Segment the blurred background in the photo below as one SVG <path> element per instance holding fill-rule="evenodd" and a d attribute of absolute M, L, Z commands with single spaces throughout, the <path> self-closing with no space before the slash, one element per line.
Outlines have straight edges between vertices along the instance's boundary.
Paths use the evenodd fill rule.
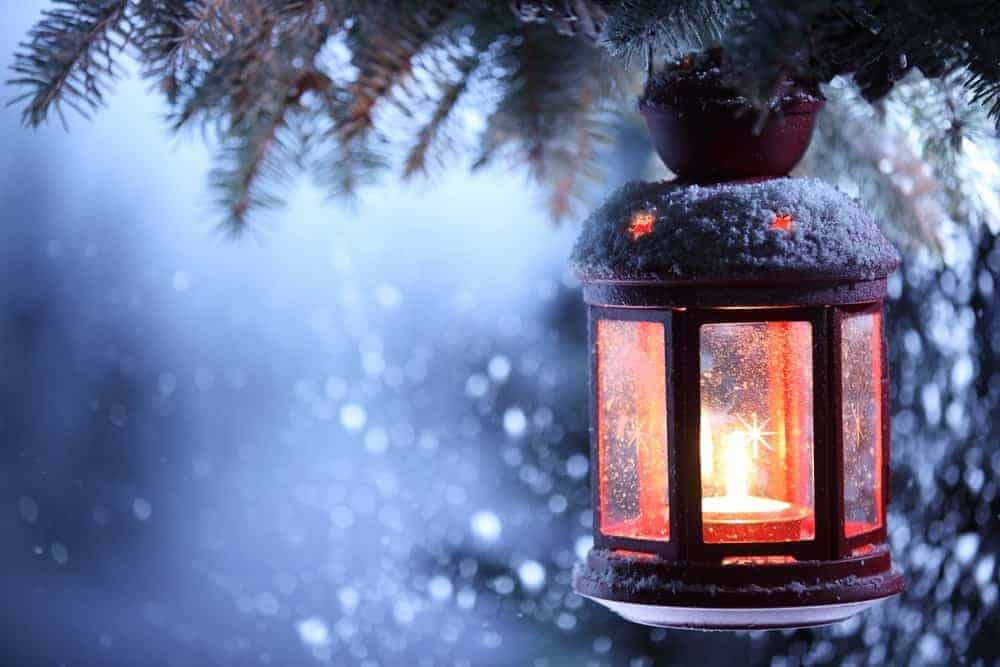
<path fill-rule="evenodd" d="M 578 286 L 564 266 L 578 226 L 550 224 L 539 194 L 519 170 L 449 171 L 428 185 L 385 184 L 367 189 L 352 206 L 327 202 L 320 190 L 303 181 L 271 224 L 236 242 L 217 234 L 206 188 L 210 151 L 200 136 L 170 136 L 159 98 L 135 77 L 123 80 L 95 120 L 24 130 L 16 107 L 0 111 L 1 300 L 0 469 L 1 665 L 495 665 L 840 664 L 1000 664 L 997 557 L 1000 529 L 1000 310 L 995 293 L 1000 266 L 995 142 L 967 147 L 965 190 L 945 184 L 947 209 L 926 203 L 927 172 L 888 137 L 855 137 L 898 197 L 879 211 L 904 229 L 905 268 L 889 282 L 894 411 L 891 545 L 910 582 L 907 593 L 855 619 L 824 629 L 760 633 L 704 634 L 632 626 L 571 593 L 570 569 L 590 546 L 585 317 Z M 625 120 L 607 157 L 618 182 L 656 172 L 643 133 Z M 821 174 L 855 196 L 866 197 L 866 172 L 836 161 L 833 133 L 823 129 L 803 170 Z M 44 2 L 7 7 L 0 49 L 5 67 Z M 616 183 L 595 185 L 594 202 Z"/>

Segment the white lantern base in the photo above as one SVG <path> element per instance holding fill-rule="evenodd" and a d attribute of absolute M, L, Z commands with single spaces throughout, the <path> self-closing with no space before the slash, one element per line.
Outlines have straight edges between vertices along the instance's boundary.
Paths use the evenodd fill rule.
<path fill-rule="evenodd" d="M 880 598 L 856 602 L 820 605 L 759 608 L 723 608 L 666 606 L 614 601 L 591 596 L 585 596 L 599 603 L 627 620 L 649 626 L 678 629 L 707 630 L 762 630 L 810 627 L 830 624 L 845 620 L 877 604 L 887 598 Z"/>

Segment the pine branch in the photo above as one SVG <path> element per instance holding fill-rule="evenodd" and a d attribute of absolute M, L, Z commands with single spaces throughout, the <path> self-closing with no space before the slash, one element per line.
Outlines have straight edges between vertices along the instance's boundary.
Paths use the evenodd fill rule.
<path fill-rule="evenodd" d="M 860 197 L 888 227 L 888 231 L 896 242 L 907 248 L 930 248 L 940 253 L 944 239 L 942 235 L 943 223 L 948 216 L 943 196 L 945 191 L 933 162 L 941 155 L 922 154 L 911 147 L 903 129 L 890 122 L 899 116 L 895 108 L 879 114 L 865 104 L 858 90 L 841 83 L 832 89 L 824 122 L 819 125 L 817 138 L 804 168 L 834 183 L 854 182 L 860 191 Z M 933 121 L 928 117 L 921 124 L 923 130 Z M 927 99 L 927 89 L 923 88 L 922 98 Z M 893 95 L 899 97 L 902 90 Z"/>
<path fill-rule="evenodd" d="M 440 37 L 440 30 L 458 7 L 458 0 L 435 0 L 425 3 L 402 16 L 367 16 L 349 34 L 353 65 L 359 70 L 357 76 L 347 89 L 351 100 L 345 112 L 338 120 L 336 132 L 341 143 L 350 143 L 371 130 L 375 123 L 373 113 L 377 103 L 384 99 L 398 86 L 404 85 L 413 72 L 415 58 Z"/>
<path fill-rule="evenodd" d="M 99 105 L 123 49 L 131 46 L 145 75 L 157 81 L 166 97 L 175 129 L 200 125 L 216 130 L 224 150 L 214 177 L 234 230 L 243 227 L 255 208 L 278 202 L 272 191 L 301 163 L 313 167 L 334 195 L 348 195 L 393 167 L 406 177 L 430 171 L 430 159 L 448 147 L 456 111 L 474 84 L 476 93 L 496 94 L 474 167 L 503 158 L 526 165 L 533 178 L 549 191 L 553 216 L 566 215 L 599 171 L 609 105 L 620 101 L 622 69 L 594 45 L 598 33 L 614 53 L 625 56 L 677 57 L 691 49 L 722 46 L 736 66 L 730 81 L 763 105 L 781 75 L 821 82 L 850 75 L 868 100 L 882 100 L 912 69 L 970 91 L 953 96 L 953 109 L 934 104 L 934 112 L 947 119 L 943 142 L 958 152 L 971 130 L 965 108 L 983 106 L 994 121 L 1000 121 L 1000 3 L 875 0 L 550 0 L 241 0 L 55 0 L 56 8 L 45 13 L 15 58 L 13 83 L 25 88 L 24 122 L 35 126 L 64 104 L 86 115 Z"/>
<path fill-rule="evenodd" d="M 667 58 L 678 58 L 690 51 L 710 47 L 718 43 L 727 24 L 731 13 L 740 3 L 729 0 L 676 0 L 668 3 L 657 0 L 623 0 L 618 2 L 605 29 L 605 42 L 614 55 L 630 60 L 640 56 L 645 58 L 649 48 L 666 54 Z"/>
<path fill-rule="evenodd" d="M 320 105 L 316 103 L 311 109 L 306 103 L 306 97 L 313 93 L 321 99 L 331 95 L 334 85 L 330 77 L 320 70 L 317 60 L 329 37 L 327 24 L 315 21 L 320 15 L 306 14 L 293 20 L 306 20 L 306 29 L 287 24 L 288 14 L 276 12 L 263 25 L 271 30 L 256 35 L 243 48 L 249 53 L 270 47 L 274 49 L 272 58 L 258 59 L 248 56 L 241 50 L 233 50 L 237 61 L 232 70 L 244 79 L 229 102 L 231 125 L 226 135 L 229 146 L 229 168 L 217 168 L 213 180 L 229 213 L 228 227 L 234 233 L 244 229 L 249 214 L 258 209 L 274 208 L 281 201 L 271 190 L 288 180 L 290 166 L 301 162 L 286 135 L 295 136 L 293 121 L 305 123 L 308 116 L 316 113 Z M 300 5 L 295 9 L 313 11 L 317 8 Z"/>
<path fill-rule="evenodd" d="M 314 72 L 304 72 L 294 81 L 286 94 L 273 109 L 259 111 L 231 129 L 225 142 L 222 164 L 214 169 L 210 177 L 212 184 L 219 193 L 219 202 L 228 213 L 224 226 L 233 235 L 245 230 L 248 215 L 257 210 L 278 207 L 282 199 L 273 192 L 274 187 L 283 183 L 289 178 L 288 166 L 293 163 L 293 148 L 283 136 L 288 133 L 294 115 L 303 112 L 302 97 L 311 91 L 322 90 L 329 83 L 324 76 Z"/>
<path fill-rule="evenodd" d="M 547 23 L 553 26 L 557 33 L 566 36 L 574 36 L 581 35 L 593 40 L 599 39 L 603 31 L 603 27 L 609 16 L 609 12 L 616 3 L 608 0 L 564 0 L 555 3 L 541 0 L 512 0 L 511 6 L 518 19 L 526 23 Z"/>
<path fill-rule="evenodd" d="M 361 186 L 374 183 L 379 173 L 386 169 L 388 165 L 384 155 L 375 147 L 371 133 L 363 133 L 346 142 L 336 140 L 337 130 L 345 120 L 346 112 L 350 105 L 351 97 L 347 90 L 338 86 L 332 86 L 318 94 L 318 99 L 325 123 L 321 131 L 325 149 L 313 163 L 313 169 L 318 179 L 334 199 L 352 199 Z"/>
<path fill-rule="evenodd" d="M 196 66 L 196 59 L 210 58 L 225 51 L 227 42 L 234 36 L 226 19 L 230 15 L 223 10 L 230 0 L 142 0 L 138 12 L 145 20 L 138 41 L 149 64 L 147 74 L 153 76 L 177 79 L 181 70 Z"/>
<path fill-rule="evenodd" d="M 452 114 L 462 96 L 466 92 L 475 72 L 481 63 L 481 57 L 477 54 L 461 58 L 456 65 L 457 76 L 444 90 L 431 117 L 418 133 L 417 140 L 405 159 L 403 175 L 408 179 L 417 173 L 426 171 L 429 150 L 441 133 L 446 122 Z"/>
<path fill-rule="evenodd" d="M 43 122 L 54 107 L 65 125 L 61 104 L 66 104 L 85 117 L 102 103 L 106 81 L 116 75 L 115 57 L 129 42 L 131 26 L 127 16 L 129 0 L 54 0 L 59 6 L 44 12 L 42 20 L 34 27 L 16 55 L 13 70 L 16 75 L 9 83 L 29 87 L 29 91 L 14 101 L 29 100 L 22 117 L 26 125 L 37 126 Z"/>
<path fill-rule="evenodd" d="M 560 151 L 564 154 L 555 162 L 563 167 L 560 174 L 555 178 L 550 180 L 550 191 L 548 199 L 548 206 L 552 219 L 557 223 L 563 221 L 576 211 L 576 206 L 582 199 L 582 192 L 588 184 L 597 182 L 604 173 L 599 167 L 598 156 L 599 148 L 611 142 L 608 133 L 609 125 L 601 120 L 593 109 L 595 101 L 590 90 L 581 93 L 580 107 L 586 110 L 577 114 L 575 124 L 567 142 Z"/>
<path fill-rule="evenodd" d="M 558 219 L 571 210 L 570 202 L 579 194 L 580 187 L 596 174 L 597 153 L 595 146 L 605 143 L 607 124 L 603 122 L 604 105 L 624 86 L 622 73 L 605 55 L 581 38 L 553 37 L 537 27 L 527 26 L 521 38 L 504 42 L 498 54 L 498 61 L 508 73 L 500 81 L 503 93 L 497 107 L 488 119 L 480 156 L 474 166 L 481 167 L 503 155 L 515 162 L 527 165 L 534 180 L 551 189 L 549 202 L 551 214 Z"/>
<path fill-rule="evenodd" d="M 973 94 L 973 100 L 983 105 L 994 120 L 998 132 L 1000 132 L 1000 7 L 995 3 L 983 3 L 967 10 L 972 14 L 969 28 L 977 25 L 978 29 L 964 30 L 962 36 L 969 45 L 970 56 L 968 64 L 968 74 L 963 82 Z"/>

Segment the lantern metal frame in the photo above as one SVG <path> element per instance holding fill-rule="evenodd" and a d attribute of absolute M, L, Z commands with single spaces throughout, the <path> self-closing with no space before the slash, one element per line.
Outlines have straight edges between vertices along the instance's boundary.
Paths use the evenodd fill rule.
<path fill-rule="evenodd" d="M 836 622 L 904 589 L 903 576 L 892 565 L 886 539 L 890 447 L 888 366 L 884 316 L 881 328 L 881 520 L 877 528 L 858 535 L 846 536 L 844 438 L 842 419 L 842 326 L 846 316 L 884 312 L 886 279 L 856 280 L 833 276 L 804 275 L 765 279 L 704 281 L 641 281 L 585 280 L 583 292 L 588 307 L 592 478 L 594 517 L 594 547 L 573 580 L 577 591 L 636 621 L 656 625 L 710 629 L 733 627 L 798 627 Z M 700 328 L 707 323 L 809 321 L 812 333 L 813 459 L 813 511 L 815 527 L 813 539 L 784 542 L 705 542 L 702 523 L 700 452 Z M 601 319 L 658 322 L 664 325 L 669 539 L 662 541 L 605 534 L 602 530 L 599 435 L 597 324 Z M 622 585 L 621 581 L 646 581 L 645 587 Z M 746 622 L 746 613 L 757 610 L 753 621 Z M 722 610 L 729 616 L 708 613 Z"/>

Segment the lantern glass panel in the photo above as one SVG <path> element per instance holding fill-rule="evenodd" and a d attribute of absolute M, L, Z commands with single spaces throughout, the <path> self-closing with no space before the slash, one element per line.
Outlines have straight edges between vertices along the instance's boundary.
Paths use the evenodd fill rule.
<path fill-rule="evenodd" d="M 872 531 L 880 527 L 883 521 L 882 484 L 882 320 L 881 313 L 875 312 L 843 317 L 842 324 L 841 364 L 842 368 L 842 410 L 845 536 L 850 537 Z"/>
<path fill-rule="evenodd" d="M 704 542 L 786 542 L 813 539 L 815 535 L 813 460 L 813 393 L 812 328 L 809 322 L 779 321 L 704 324 L 700 331 L 700 462 Z"/>
<path fill-rule="evenodd" d="M 600 529 L 607 535 L 666 541 L 669 537 L 665 331 L 663 323 L 601 319 L 596 328 Z"/>

